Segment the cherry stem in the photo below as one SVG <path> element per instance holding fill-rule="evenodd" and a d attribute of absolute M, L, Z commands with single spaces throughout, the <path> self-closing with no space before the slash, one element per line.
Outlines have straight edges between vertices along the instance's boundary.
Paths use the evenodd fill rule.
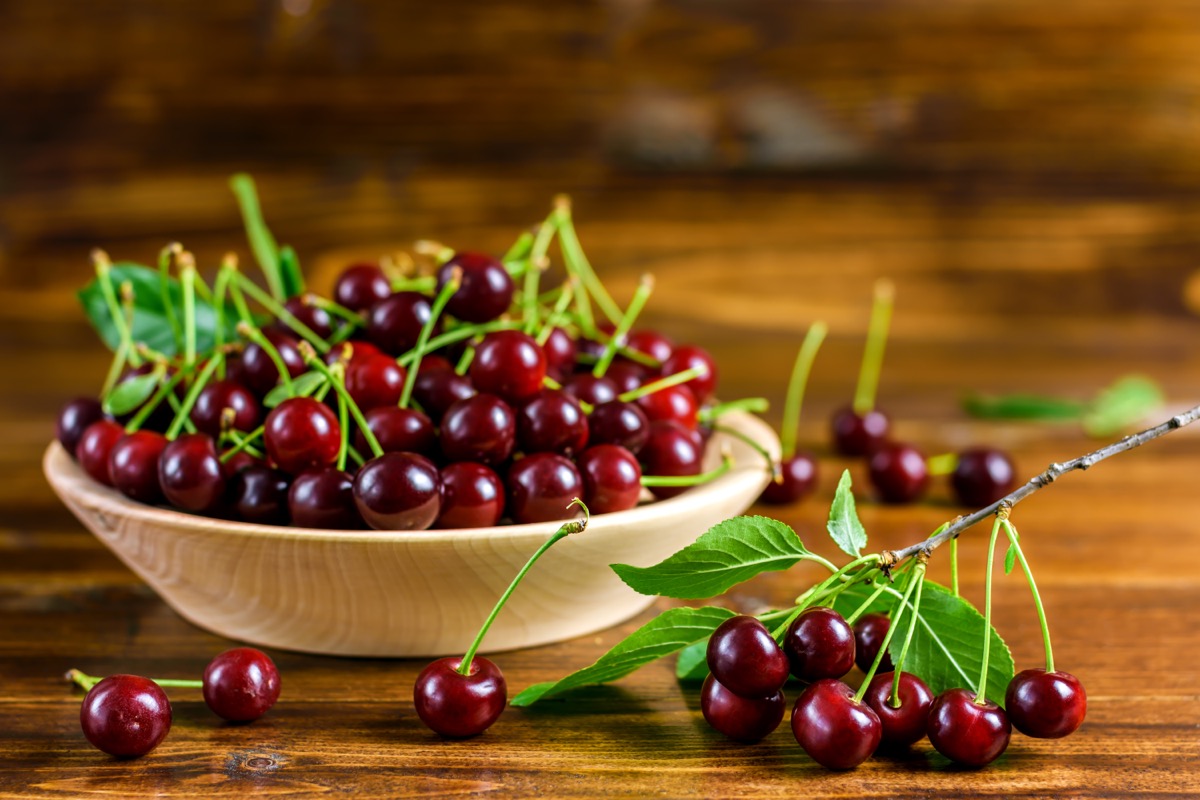
<path fill-rule="evenodd" d="M 654 277 L 646 273 L 641 278 L 629 305 L 617 324 L 593 370 L 593 376 L 597 378 L 603 377 L 620 349 L 622 349 L 625 338 L 639 315 L 645 306 L 654 288 Z"/>
<path fill-rule="evenodd" d="M 344 398 L 339 393 L 338 398 L 338 413 L 339 423 L 341 430 L 341 439 L 337 459 L 337 469 L 343 473 L 345 470 L 349 447 L 349 415 L 347 406 Z"/>
<path fill-rule="evenodd" d="M 853 625 L 867 610 L 874 602 L 888 587 L 886 584 L 879 584 L 873 593 L 856 608 L 854 612 L 845 617 L 846 623 Z"/>
<path fill-rule="evenodd" d="M 781 457 L 786 460 L 796 455 L 799 422 L 806 385 L 816 355 L 827 333 L 828 327 L 822 320 L 811 325 L 797 354 L 787 389 L 781 429 Z"/>
<path fill-rule="evenodd" d="M 416 344 L 411 352 L 414 353 L 413 360 L 408 369 L 398 405 L 402 408 L 406 408 L 410 401 L 416 378 L 433 330 L 448 302 L 461 285 L 463 271 L 455 265 L 449 278 L 438 293 L 431 306 L 430 316 L 420 330 Z"/>
<path fill-rule="evenodd" d="M 64 677 L 86 691 L 90 691 L 94 686 L 104 679 L 103 677 L 89 675 L 77 669 L 71 668 Z M 164 688 L 203 688 L 203 680 L 177 679 L 164 679 L 150 678 L 153 682 Z"/>
<path fill-rule="evenodd" d="M 580 294 L 586 297 L 589 294 L 595 298 L 597 304 L 612 324 L 618 324 L 622 316 L 622 312 L 598 278 L 581 246 L 573 224 L 570 199 L 563 194 L 554 199 L 559 237 L 564 259 L 580 277 L 586 290 Z M 590 319 L 591 313 L 589 305 L 586 311 Z M 589 332 L 595 328 L 591 323 Z"/>
<path fill-rule="evenodd" d="M 183 347 L 183 334 L 175 311 L 174 304 L 169 295 L 169 286 L 171 267 L 182 251 L 182 246 L 178 243 L 170 243 L 160 251 L 158 262 L 160 298 L 163 306 L 165 315 L 173 337 L 177 351 Z"/>
<path fill-rule="evenodd" d="M 308 303 L 329 313 L 357 327 L 364 327 L 367 323 L 366 318 L 359 314 L 331 300 L 315 295 L 308 295 L 306 298 Z"/>
<path fill-rule="evenodd" d="M 950 452 L 928 457 L 926 460 L 927 469 L 930 476 L 944 476 L 952 474 L 958 466 L 959 461 L 959 457 L 957 453 Z"/>
<path fill-rule="evenodd" d="M 772 637 L 779 643 L 790 625 L 801 613 L 828 594 L 828 587 L 841 580 L 848 574 L 855 572 L 855 581 L 859 576 L 857 572 L 866 565 L 870 565 L 862 572 L 869 572 L 875 568 L 881 558 L 877 555 L 864 556 L 848 563 L 840 568 L 836 568 L 829 562 L 810 553 L 801 560 L 812 560 L 822 563 L 833 570 L 831 575 L 796 598 L 794 607 L 777 629 L 772 632 Z"/>
<path fill-rule="evenodd" d="M 431 257 L 438 266 L 443 264 L 450 260 L 454 256 L 456 251 L 454 249 L 434 240 L 427 240 L 423 239 L 415 242 L 412 249 L 417 253 Z"/>
<path fill-rule="evenodd" d="M 574 498 L 567 508 L 577 505 L 583 510 L 583 518 L 564 522 L 551 537 L 538 548 L 517 574 L 497 602 L 465 654 L 457 670 L 462 676 L 469 676 L 472 662 L 483 640 L 495 619 L 526 574 L 547 550 L 556 543 L 570 535 L 579 533 L 585 530 L 590 518 L 590 512 L 582 500 Z"/>
<path fill-rule="evenodd" d="M 722 454 L 722 463 L 717 467 L 707 472 L 688 476 L 652 476 L 642 475 L 641 484 L 646 487 L 688 487 L 707 483 L 729 472 L 733 465 L 734 461 L 731 454 L 727 452 Z"/>
<path fill-rule="evenodd" d="M 556 326 L 559 326 L 564 315 L 575 294 L 577 281 L 574 277 L 570 277 L 564 284 L 555 304 L 536 337 L 536 342 L 543 347 Z"/>
<path fill-rule="evenodd" d="M 1019 542 L 1019 533 L 1006 517 L 1002 523 L 1016 557 L 1022 567 L 1033 597 L 1043 635 L 1046 663 L 1046 672 L 1051 673 L 1055 671 L 1051 639 L 1044 607 L 1031 570 Z"/>
<path fill-rule="evenodd" d="M 525 261 L 528 257 L 533 247 L 535 239 L 534 233 L 528 230 L 522 232 L 518 238 L 501 259 L 507 270 L 510 264 Z M 540 233 L 540 226 L 537 231 Z"/>
<path fill-rule="evenodd" d="M 620 394 L 617 399 L 626 403 L 632 402 L 640 398 L 674 386 L 682 384 L 694 379 L 706 376 L 708 372 L 707 368 L 701 365 L 693 367 L 644 385 L 636 389 Z"/>
<path fill-rule="evenodd" d="M 224 345 L 226 328 L 225 315 L 226 309 L 225 305 L 230 279 L 236 272 L 236 257 L 231 254 L 227 254 L 215 279 L 213 307 L 214 313 L 214 348 L 220 350 Z M 223 362 L 218 373 L 219 378 L 225 378 L 225 366 Z"/>
<path fill-rule="evenodd" d="M 769 410 L 770 404 L 766 397 L 750 397 L 726 402 L 702 409 L 698 413 L 697 418 L 702 424 L 711 425 L 724 415 L 734 412 L 741 411 L 759 414 L 764 413 Z"/>
<path fill-rule="evenodd" d="M 183 308 L 183 325 L 185 341 L 185 366 L 191 367 L 196 361 L 196 315 L 195 310 L 196 270 L 194 260 L 191 254 L 185 251 L 179 255 L 180 279 L 182 286 Z"/>
<path fill-rule="evenodd" d="M 179 384 L 187 373 L 186 369 L 180 369 L 168 380 L 160 385 L 153 396 L 142 406 L 126 425 L 125 430 L 127 434 L 139 430 L 149 416 L 164 400 L 169 392 L 173 391 L 175 387 Z M 163 369 L 162 366 L 155 369 Z"/>
<path fill-rule="evenodd" d="M 975 703 L 981 705 L 987 701 L 986 692 L 991 643 L 992 591 L 995 550 L 999 532 L 1002 526 L 1003 517 L 1007 515 L 999 512 L 996 516 L 989 542 L 985 580 L 985 607 L 981 673 L 976 694 Z"/>
<path fill-rule="evenodd" d="M 861 684 L 854 698 L 856 703 L 861 703 L 863 698 L 883 659 L 887 654 L 887 650 L 910 598 L 918 585 L 923 582 L 925 570 L 925 563 L 921 562 L 909 574 L 903 597 L 893 612 L 891 622 L 876 655 Z"/>
<path fill-rule="evenodd" d="M 358 406 L 346 389 L 340 377 L 327 365 L 322 360 L 306 342 L 300 342 L 298 347 L 302 357 L 307 364 L 323 374 L 339 396 L 339 400 L 344 401 L 375 457 L 383 455 L 383 450 Z"/>
<path fill-rule="evenodd" d="M 254 180 L 248 174 L 240 173 L 231 177 L 230 186 L 239 204 L 251 249 L 262 270 L 272 295 L 281 302 L 286 299 L 280 268 L 279 247 L 264 219 L 258 197 Z"/>
<path fill-rule="evenodd" d="M 781 463 L 773 457 L 771 453 L 761 444 L 746 434 L 738 430 L 717 424 L 712 427 L 713 431 L 727 435 L 739 440 L 755 451 L 765 460 L 768 472 L 772 474 L 774 480 L 781 481 L 782 477 Z"/>
<path fill-rule="evenodd" d="M 899 696 L 899 689 L 900 677 L 918 621 L 927 559 L 920 559 L 917 568 L 921 574 L 911 608 L 911 617 L 905 639 L 898 656 L 894 663 L 894 671 L 893 684 L 890 702 L 893 708 L 898 708 L 902 705 Z"/>
<path fill-rule="evenodd" d="M 289 369 L 274 344 L 254 325 L 243 320 L 238 326 L 238 333 L 261 347 L 274 364 L 279 375 L 280 380 L 285 387 L 289 397 L 295 396 L 294 384 Z M 240 292 L 234 284 L 232 287 L 235 300 L 240 298 Z M 299 344 L 307 344 L 305 341 Z"/>
<path fill-rule="evenodd" d="M 522 322 L 507 320 L 499 320 L 493 322 L 476 325 L 467 325 L 431 338 L 425 348 L 425 352 L 433 352 L 451 344 L 496 331 L 521 329 Z M 417 352 L 415 347 L 396 358 L 397 363 L 407 368 L 413 364 L 417 357 Z"/>
<path fill-rule="evenodd" d="M 455 373 L 460 376 L 465 375 L 474 359 L 477 349 L 473 346 L 468 346 L 460 357 L 454 368 Z"/>
<path fill-rule="evenodd" d="M 244 436 L 232 429 L 225 432 L 225 435 L 234 440 L 235 446 L 223 452 L 219 457 L 220 463 L 226 463 L 235 455 L 243 450 L 252 451 L 251 443 L 262 436 L 265 430 L 265 423 Z"/>
<path fill-rule="evenodd" d="M 959 579 L 958 538 L 951 539 L 950 548 L 950 554 L 951 562 L 950 566 L 951 574 L 951 588 L 952 592 L 956 597 L 960 596 Z"/>
<path fill-rule="evenodd" d="M 99 395 L 102 398 L 106 397 L 114 388 L 126 363 L 129 350 L 127 341 L 121 341 L 116 348 Z"/>
<path fill-rule="evenodd" d="M 873 303 L 866 342 L 853 404 L 854 411 L 861 416 L 874 408 L 894 299 L 894 287 L 890 280 L 880 279 L 875 282 Z"/>
<path fill-rule="evenodd" d="M 330 346 L 308 326 L 297 318 L 281 304 L 260 288 L 247 277 L 241 273 L 237 273 L 237 278 L 242 289 L 271 314 L 308 342 L 319 352 L 323 354 L 329 352 Z"/>
<path fill-rule="evenodd" d="M 193 383 L 180 407 L 177 411 L 176 416 L 165 435 L 168 440 L 173 440 L 178 436 L 189 416 L 199 394 L 225 357 L 223 352 L 217 351 L 210 358 Z"/>
<path fill-rule="evenodd" d="M 97 248 L 92 251 L 91 255 L 99 286 L 115 328 L 117 329 L 119 344 L 124 344 L 126 356 L 131 364 L 136 367 L 140 365 L 141 359 L 133 345 L 131 326 L 122 312 L 121 306 L 118 301 L 111 273 L 112 264 L 107 253 Z"/>
<path fill-rule="evenodd" d="M 523 299 L 524 333 L 532 335 L 538 324 L 537 304 L 538 298 L 538 289 L 542 271 L 550 265 L 545 255 L 557 230 L 553 214 L 540 226 L 527 258 L 527 262 L 524 274 Z"/>

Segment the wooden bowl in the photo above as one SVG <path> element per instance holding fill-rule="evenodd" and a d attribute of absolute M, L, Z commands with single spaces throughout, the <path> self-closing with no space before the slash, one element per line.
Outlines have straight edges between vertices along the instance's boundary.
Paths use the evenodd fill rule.
<path fill-rule="evenodd" d="M 184 618 L 205 629 L 230 638 L 281 649 L 351 656 L 436 656 L 462 653 L 509 582 L 526 560 L 557 528 L 556 522 L 476 529 L 411 532 L 365 531 L 345 532 L 268 526 L 220 520 L 137 503 L 91 480 L 56 441 L 45 452 L 43 469 L 52 487 L 75 516 Z M 634 593 L 608 568 L 611 563 L 654 564 L 686 545 L 714 524 L 749 508 L 770 479 L 761 455 L 737 438 L 716 432 L 708 449 L 709 468 L 717 464 L 721 447 L 731 450 L 736 464 L 729 473 L 674 498 L 592 518 L 586 531 L 556 544 L 529 573 L 493 625 L 483 645 L 490 652 L 564 640 L 608 628 L 646 609 L 655 599 Z M 722 422 L 778 453 L 778 438 L 764 422 L 748 414 L 731 412 Z"/>

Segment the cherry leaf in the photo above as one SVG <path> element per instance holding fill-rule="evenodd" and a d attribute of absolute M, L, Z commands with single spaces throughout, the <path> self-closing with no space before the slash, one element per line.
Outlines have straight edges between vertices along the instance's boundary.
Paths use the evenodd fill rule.
<path fill-rule="evenodd" d="M 676 664 L 676 678 L 682 682 L 700 682 L 710 673 L 707 663 L 707 650 L 709 637 L 705 637 L 680 651 Z"/>
<path fill-rule="evenodd" d="M 315 393 L 326 381 L 326 377 L 321 372 L 314 370 L 302 374 L 292 379 L 290 387 L 282 383 L 273 388 L 264 398 L 263 405 L 269 408 L 274 408 L 285 400 L 294 397 L 308 397 Z"/>
<path fill-rule="evenodd" d="M 834 541 L 843 552 L 858 558 L 867 542 L 867 534 L 857 514 L 855 502 L 851 487 L 851 477 L 848 469 L 842 473 L 831 507 L 827 528 Z"/>
<path fill-rule="evenodd" d="M 138 408 L 149 399 L 162 377 L 160 373 L 155 371 L 145 374 L 137 375 L 122 381 L 115 386 L 104 399 L 102 406 L 105 413 L 116 416 L 127 414 Z"/>

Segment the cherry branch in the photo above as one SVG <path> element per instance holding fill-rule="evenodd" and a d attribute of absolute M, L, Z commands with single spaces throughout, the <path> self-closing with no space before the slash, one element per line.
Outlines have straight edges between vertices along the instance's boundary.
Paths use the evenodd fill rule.
<path fill-rule="evenodd" d="M 894 551 L 883 551 L 881 565 L 893 566 L 919 553 L 929 554 L 939 546 L 958 537 L 963 531 L 998 512 L 1003 507 L 1011 508 L 1024 499 L 1052 483 L 1066 473 L 1077 470 L 1083 471 L 1110 457 L 1133 449 L 1173 431 L 1186 426 L 1200 419 L 1200 406 L 1196 406 L 1160 424 L 1124 438 L 1095 451 L 1062 463 L 1053 463 L 1044 471 L 1002 499 L 969 515 L 959 517 L 937 534 L 925 540 Z"/>

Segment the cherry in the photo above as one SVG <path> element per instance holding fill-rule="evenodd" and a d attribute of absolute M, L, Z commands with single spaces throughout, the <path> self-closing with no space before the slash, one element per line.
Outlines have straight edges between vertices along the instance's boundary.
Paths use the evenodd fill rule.
<path fill-rule="evenodd" d="M 205 434 L 183 434 L 165 446 L 158 463 L 159 481 L 166 499 L 173 505 L 188 511 L 203 513 L 215 512 L 221 507 L 226 486 L 225 475 L 218 457 L 213 439 Z"/>
<path fill-rule="evenodd" d="M 780 461 L 780 471 L 778 479 L 770 482 L 759 498 L 761 502 L 774 505 L 783 505 L 797 502 L 810 493 L 815 488 L 817 479 L 817 461 L 811 453 L 799 452 L 789 458 L 785 458 Z"/>
<path fill-rule="evenodd" d="M 872 613 L 861 616 L 853 627 L 855 642 L 855 663 L 864 673 L 868 671 L 875 660 L 890 627 L 890 618 L 885 614 Z M 895 669 L 890 654 L 885 653 L 878 668 L 879 672 L 890 672 Z"/>
<path fill-rule="evenodd" d="M 686 385 L 670 386 L 639 398 L 636 402 L 645 413 L 650 422 L 675 422 L 690 430 L 696 430 L 699 426 L 697 415 L 698 405 L 692 390 Z"/>
<path fill-rule="evenodd" d="M 709 639 L 706 654 L 707 664 L 712 674 L 726 689 L 742 697 L 765 698 L 774 696 L 783 686 L 790 672 L 788 659 L 762 622 L 751 616 L 739 615 L 726 620 L 718 626 Z"/>
<path fill-rule="evenodd" d="M 401 397 L 406 378 L 406 370 L 391 357 L 382 354 L 353 358 L 346 368 L 345 379 L 345 387 L 361 411 L 366 412 L 375 408 L 396 406 Z"/>
<path fill-rule="evenodd" d="M 436 354 L 429 353 L 424 355 L 421 361 L 418 370 L 419 374 L 431 371 L 454 371 L 454 365 L 448 359 Z"/>
<path fill-rule="evenodd" d="M 414 452 L 428 457 L 434 453 L 436 446 L 436 437 L 433 425 L 429 418 L 420 411 L 391 405 L 374 408 L 364 414 L 368 427 L 375 437 L 384 452 Z M 359 452 L 368 452 L 369 446 L 361 431 L 357 431 L 355 442 Z"/>
<path fill-rule="evenodd" d="M 796 740 L 810 757 L 827 768 L 841 770 L 854 769 L 874 753 L 881 739 L 881 721 L 869 706 L 856 700 L 852 689 L 840 680 L 826 678 L 816 681 L 801 694 L 793 708 L 791 726 Z"/>
<path fill-rule="evenodd" d="M 971 767 L 981 767 L 995 760 L 1007 748 L 1011 734 L 1011 726 L 1005 711 L 989 700 L 976 704 L 974 692 L 955 687 L 938 695 L 931 706 L 927 732 L 931 743 L 938 752 L 956 762 Z"/>
<path fill-rule="evenodd" d="M 227 480 L 233 478 L 242 470 L 254 466 L 266 466 L 265 462 L 242 450 L 240 450 L 222 461 L 222 472 Z"/>
<path fill-rule="evenodd" d="M 495 526 L 500 520 L 505 508 L 505 486 L 496 473 L 488 467 L 474 462 L 457 462 L 447 466 L 441 471 L 442 491 L 441 511 L 434 527 L 441 528 L 474 528 Z"/>
<path fill-rule="evenodd" d="M 274 361 L 258 343 L 250 342 L 243 351 L 238 377 L 251 390 L 259 396 L 264 396 L 278 383 L 280 376 Z M 277 351 L 290 377 L 297 377 L 306 371 L 307 367 L 298 347 L 298 340 L 291 335 L 274 330 L 268 329 L 261 332 Z"/>
<path fill-rule="evenodd" d="M 264 425 L 263 439 L 268 457 L 279 468 L 293 475 L 312 469 L 333 464 L 337 459 L 341 444 L 341 430 L 336 415 L 325 405 L 309 397 L 293 397 L 283 401 L 269 413 Z"/>
<path fill-rule="evenodd" d="M 369 341 L 361 340 L 351 340 L 345 343 L 349 348 L 349 357 L 347 365 L 376 356 L 387 356 L 381 350 Z M 334 346 L 324 357 L 325 363 L 331 366 L 343 357 L 345 350 L 343 346 Z"/>
<path fill-rule="evenodd" d="M 548 374 L 561 381 L 571 374 L 575 365 L 577 349 L 576 342 L 564 328 L 556 327 L 551 330 L 542 346 L 546 358 Z"/>
<path fill-rule="evenodd" d="M 1043 669 L 1027 669 L 1014 676 L 1006 691 L 1005 708 L 1013 727 L 1025 735 L 1036 738 L 1061 738 L 1073 733 L 1083 721 L 1086 714 L 1086 694 L 1080 681 L 1072 674 L 1060 671 L 1048 672 Z"/>
<path fill-rule="evenodd" d="M 428 459 L 416 453 L 386 453 L 365 463 L 354 478 L 354 498 L 360 513 L 369 526 L 382 530 L 423 530 L 429 528 L 437 518 L 441 502 L 441 483 L 437 467 Z"/>
<path fill-rule="evenodd" d="M 501 262 L 487 255 L 473 252 L 459 252 L 443 264 L 437 272 L 437 287 L 440 292 L 456 269 L 461 270 L 461 285 L 448 301 L 446 308 L 449 313 L 462 320 L 475 323 L 482 323 L 496 319 L 507 310 L 511 304 L 514 291 L 514 285 L 511 277 Z"/>
<path fill-rule="evenodd" d="M 517 523 L 542 522 L 565 519 L 571 515 L 569 506 L 574 499 L 583 496 L 583 483 L 579 472 L 572 462 L 561 456 L 551 453 L 535 453 L 515 462 L 509 470 L 506 483 L 508 492 L 508 512 Z"/>
<path fill-rule="evenodd" d="M 913 445 L 893 443 L 882 446 L 871 454 L 868 461 L 869 478 L 883 502 L 896 504 L 911 502 L 919 498 L 927 488 L 929 481 L 929 474 L 925 456 Z"/>
<path fill-rule="evenodd" d="M 674 422 L 659 422 L 650 424 L 646 442 L 638 453 L 644 475 L 663 476 L 692 476 L 701 474 L 703 456 L 702 443 L 695 433 Z M 686 491 L 688 487 L 656 487 L 649 489 L 655 496 L 661 499 L 672 497 Z"/>
<path fill-rule="evenodd" d="M 190 413 L 190 418 L 198 431 L 216 438 L 222 433 L 222 418 L 226 409 L 233 409 L 234 415 L 232 425 L 233 429 L 243 432 L 253 431 L 261 422 L 261 407 L 254 393 L 235 381 L 227 380 L 212 380 L 205 385 L 198 395 Z"/>
<path fill-rule="evenodd" d="M 625 344 L 626 348 L 643 354 L 663 364 L 669 360 L 675 348 L 674 343 L 667 337 L 659 332 L 647 329 L 639 329 L 628 333 Z"/>
<path fill-rule="evenodd" d="M 164 435 L 152 431 L 140 430 L 128 434 L 117 440 L 110 450 L 108 468 L 111 484 L 125 495 L 140 502 L 153 505 L 162 502 L 163 495 L 158 476 L 158 461 L 168 442 Z"/>
<path fill-rule="evenodd" d="M 718 380 L 718 374 L 714 358 L 704 349 L 694 345 L 682 345 L 675 348 L 670 357 L 663 362 L 661 372 L 664 377 L 697 367 L 706 369 L 706 374 L 692 379 L 683 385 L 689 388 L 698 403 L 705 403 L 713 398 Z"/>
<path fill-rule="evenodd" d="M 711 727 L 733 740 L 746 743 L 758 742 L 774 731 L 782 720 L 786 709 L 786 702 L 783 692 L 777 689 L 772 695 L 765 697 L 743 697 L 731 691 L 710 674 L 706 678 L 701 690 L 700 703 L 704 717 Z"/>
<path fill-rule="evenodd" d="M 438 357 L 428 356 L 422 360 L 422 364 L 414 383 L 413 397 L 434 423 L 442 424 L 445 413 L 456 402 L 474 396 L 477 392 L 469 379 L 454 372 L 452 368 L 426 368 L 426 363 Z"/>
<path fill-rule="evenodd" d="M 488 334 L 478 346 L 469 370 L 470 377 L 478 391 L 494 394 L 514 405 L 519 405 L 536 397 L 542 390 L 547 368 L 545 353 L 532 337 L 517 330 L 503 330 Z"/>
<path fill-rule="evenodd" d="M 577 465 L 583 481 L 584 500 L 592 513 L 607 513 L 635 508 L 641 496 L 641 468 L 635 456 L 622 446 L 605 444 L 592 446 L 582 452 L 577 459 Z"/>
<path fill-rule="evenodd" d="M 116 443 L 125 435 L 123 427 L 114 421 L 106 419 L 102 419 L 89 425 L 80 436 L 75 449 L 75 457 L 80 466 L 93 480 L 108 486 L 113 486 L 109 472 L 109 461 L 111 452 Z"/>
<path fill-rule="evenodd" d="M 520 409 L 517 414 L 517 440 L 519 448 L 526 453 L 543 452 L 555 452 L 569 456 L 583 449 L 588 441 L 588 419 L 584 414 L 578 400 L 563 391 L 553 390 L 544 390 Z"/>
<path fill-rule="evenodd" d="M 491 465 L 503 463 L 511 454 L 515 446 L 516 424 L 512 410 L 503 400 L 491 394 L 479 394 L 456 402 L 447 410 L 442 420 L 440 440 L 442 452 L 448 461 L 476 461 Z"/>
<path fill-rule="evenodd" d="M 951 476 L 951 483 L 955 494 L 961 504 L 976 507 L 986 506 L 996 502 L 1011 492 L 1015 486 L 1016 478 L 1015 466 L 1007 454 L 997 449 L 980 447 L 969 449 L 959 454 L 956 466 Z"/>
<path fill-rule="evenodd" d="M 288 510 L 295 527 L 341 530 L 361 529 L 364 524 L 354 499 L 353 478 L 347 473 L 331 466 L 303 473 L 295 477 L 288 493 Z"/>
<path fill-rule="evenodd" d="M 172 710 L 166 694 L 159 685 L 144 677 L 120 674 L 107 677 L 95 684 L 87 693 L 81 706 L 80 721 L 84 735 L 93 746 L 108 754 L 123 758 L 142 756 L 154 749 L 169 732 L 172 720 Z"/>
<path fill-rule="evenodd" d="M 78 397 L 70 400 L 62 406 L 56 421 L 56 437 L 66 451 L 73 456 L 79 441 L 88 426 L 103 419 L 104 415 L 100 402 L 93 398 Z"/>
<path fill-rule="evenodd" d="M 616 400 L 619 393 L 614 383 L 606 378 L 596 378 L 590 373 L 578 373 L 567 380 L 563 385 L 563 390 L 572 395 L 582 402 L 592 405 L 593 407 Z"/>
<path fill-rule="evenodd" d="M 876 673 L 862 699 L 877 715 L 882 727 L 881 745 L 893 748 L 909 747 L 926 735 L 929 712 L 934 699 L 933 693 L 921 679 L 911 673 L 901 672 L 898 696 L 901 706 L 893 707 L 891 700 L 894 676 L 892 672 Z"/>
<path fill-rule="evenodd" d="M 588 417 L 589 441 L 592 445 L 603 444 L 619 445 L 637 455 L 649 436 L 649 421 L 643 411 L 635 404 L 614 400 L 596 406 Z"/>
<path fill-rule="evenodd" d="M 860 415 L 849 405 L 835 412 L 832 418 L 832 431 L 834 448 L 837 453 L 847 456 L 861 456 L 868 455 L 885 443 L 890 429 L 890 421 L 885 413 L 877 409 L 872 409 Z"/>
<path fill-rule="evenodd" d="M 818 606 L 804 610 L 789 626 L 783 642 L 783 649 L 789 661 L 791 674 L 800 680 L 809 681 L 842 677 L 854 666 L 855 654 L 855 640 L 853 632 L 842 616 L 834 609 Z"/>
<path fill-rule="evenodd" d="M 487 658 L 476 655 L 470 663 L 469 675 L 457 672 L 464 659 L 455 657 L 441 658 L 428 665 L 419 675 L 414 686 L 414 705 L 419 718 L 435 732 L 448 737 L 464 738 L 480 734 L 493 724 L 504 710 L 507 699 L 507 688 L 505 678 L 499 668 Z"/>
<path fill-rule="evenodd" d="M 432 318 L 432 303 L 429 297 L 418 292 L 402 291 L 391 295 L 371 308 L 368 319 L 367 332 L 368 339 L 386 353 L 398 356 L 412 349 L 416 344 L 422 329 Z M 440 329 L 440 319 L 433 328 L 435 335 Z"/>
<path fill-rule="evenodd" d="M 280 679 L 278 671 L 272 660 L 263 652 L 254 648 L 240 647 L 225 651 L 213 658 L 204 671 L 202 692 L 206 703 L 212 711 L 222 718 L 232 722 L 248 722 L 259 718 L 274 705 L 280 695 Z"/>
<path fill-rule="evenodd" d="M 623 394 L 637 390 L 651 379 L 651 372 L 646 367 L 631 361 L 623 361 L 618 359 L 611 364 L 605 374 L 606 378 L 613 383 L 619 393 Z"/>
<path fill-rule="evenodd" d="M 391 295 L 391 285 L 383 271 L 377 264 L 359 263 L 347 267 L 339 276 L 334 286 L 334 299 L 339 305 L 356 312 L 364 312 Z"/>
<path fill-rule="evenodd" d="M 229 505 L 238 518 L 247 522 L 271 525 L 285 525 L 289 522 L 288 499 L 290 486 L 288 476 L 282 472 L 262 465 L 250 465 L 240 470 L 229 479 Z"/>
<path fill-rule="evenodd" d="M 290 298 L 283 304 L 284 309 L 290 313 L 294 318 L 307 327 L 321 339 L 329 339 L 333 332 L 333 320 L 331 316 L 326 310 L 315 304 L 313 295 L 305 294 Z M 273 328 L 290 334 L 297 335 L 287 323 L 280 319 L 274 323 Z"/>

